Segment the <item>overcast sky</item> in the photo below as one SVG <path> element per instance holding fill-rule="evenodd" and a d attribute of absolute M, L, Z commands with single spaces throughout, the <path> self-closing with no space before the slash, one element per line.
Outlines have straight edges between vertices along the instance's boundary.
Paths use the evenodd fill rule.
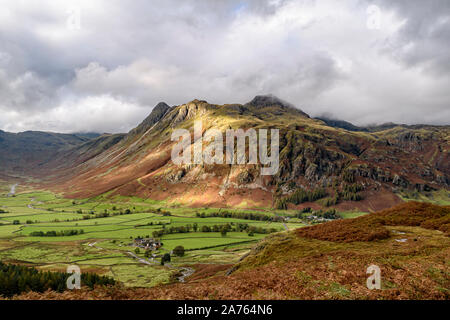
<path fill-rule="evenodd" d="M 158 1 L 81 0 L 76 1 L 54 0 L 0 0 L 0 129 L 7 131 L 43 130 L 61 132 L 95 131 L 100 132 L 126 132 L 144 119 L 158 102 L 164 101 L 170 105 L 182 104 L 197 98 L 213 103 L 246 103 L 256 95 L 270 93 L 290 102 L 312 116 L 325 114 L 361 125 L 388 122 L 450 124 L 450 0 L 371 1 L 365 0 L 267 0 L 246 1 L 242 0 L 164 0 Z"/>

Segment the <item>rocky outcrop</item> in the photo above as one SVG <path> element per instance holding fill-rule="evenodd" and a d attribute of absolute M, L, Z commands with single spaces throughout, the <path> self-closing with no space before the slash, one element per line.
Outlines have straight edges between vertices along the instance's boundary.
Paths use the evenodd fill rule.
<path fill-rule="evenodd" d="M 183 169 L 178 170 L 175 172 L 168 175 L 167 174 L 166 180 L 171 183 L 175 183 L 180 182 L 182 178 L 186 175 L 186 171 L 183 167 Z"/>
<path fill-rule="evenodd" d="M 169 123 L 172 128 L 177 126 L 181 122 L 194 118 L 196 116 L 200 116 L 206 113 L 207 109 L 214 106 L 208 104 L 206 101 L 200 100 L 193 100 L 187 104 L 179 106 L 179 107 L 171 111 L 168 115 L 166 119 L 163 119 L 168 123 Z"/>
<path fill-rule="evenodd" d="M 245 170 L 238 174 L 237 178 L 237 182 L 240 184 L 248 184 L 254 181 L 254 177 L 252 173 L 247 170 Z"/>

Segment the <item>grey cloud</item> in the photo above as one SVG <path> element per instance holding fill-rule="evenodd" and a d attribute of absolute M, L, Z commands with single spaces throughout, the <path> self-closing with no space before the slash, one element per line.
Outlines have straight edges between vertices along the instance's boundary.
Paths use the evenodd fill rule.
<path fill-rule="evenodd" d="M 39 112 L 39 110 L 54 106 L 58 103 L 58 99 L 51 84 L 34 73 L 28 72 L 12 77 L 4 71 L 0 69 L 0 96 L 2 108 L 18 112 L 27 111 L 31 111 Z"/>
<path fill-rule="evenodd" d="M 418 66 L 423 67 L 426 71 L 430 71 L 441 75 L 448 76 L 450 71 L 450 2 L 446 0 L 438 0 L 422 1 L 418 0 L 402 1 L 394 1 L 380 0 L 375 2 L 379 4 L 383 8 L 394 10 L 396 14 L 404 19 L 404 23 L 397 34 L 389 41 L 387 50 L 398 58 L 404 63 L 409 66 Z"/>
<path fill-rule="evenodd" d="M 329 111 L 357 124 L 391 121 L 448 123 L 448 105 L 450 101 L 448 90 L 450 71 L 448 43 L 449 39 L 448 1 L 378 1 L 350 0 L 345 2 L 302 0 L 275 0 L 157 1 L 83 0 L 76 2 L 81 10 L 81 30 L 66 29 L 67 10 L 74 3 L 67 1 L 44 1 L 28 4 L 7 0 L 0 11 L 0 112 L 0 129 L 14 130 L 37 129 L 69 132 L 77 130 L 118 132 L 126 131 L 141 121 L 158 101 L 165 101 L 171 105 L 183 103 L 195 98 L 205 99 L 213 103 L 247 102 L 255 95 L 271 92 L 314 115 Z M 365 28 L 366 6 L 373 2 L 388 12 L 393 11 L 399 19 L 405 19 L 405 24 L 397 31 L 382 30 L 375 32 Z M 111 118 L 112 107 L 119 116 Z"/>

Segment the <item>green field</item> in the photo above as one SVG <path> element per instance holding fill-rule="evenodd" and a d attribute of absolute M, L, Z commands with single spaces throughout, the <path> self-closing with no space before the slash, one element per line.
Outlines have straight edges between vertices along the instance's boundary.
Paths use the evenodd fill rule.
<path fill-rule="evenodd" d="M 293 218 L 287 223 L 219 217 L 198 217 L 202 214 L 209 215 L 225 210 L 229 212 L 264 215 L 268 217 L 289 216 L 295 212 L 264 209 L 257 210 L 235 209 L 166 207 L 164 202 L 160 202 L 132 197 L 109 197 L 105 195 L 90 199 L 71 200 L 47 191 L 28 190 L 22 187 L 17 188 L 17 194 L 13 197 L 7 197 L 5 191 L 9 188 L 2 186 L 3 193 L 0 197 L 0 209 L 7 212 L 0 213 L 0 259 L 6 262 L 24 264 L 47 270 L 63 270 L 74 263 L 83 269 L 109 275 L 129 286 L 152 286 L 170 281 L 171 275 L 177 273 L 181 266 L 200 263 L 235 263 L 258 241 L 268 235 L 264 233 L 248 234 L 248 230 L 239 231 L 238 224 L 278 232 L 305 226 L 299 219 Z M 163 245 L 159 250 L 152 252 L 155 257 L 145 257 L 142 247 L 137 252 L 132 240 L 137 237 L 152 237 L 152 233 L 158 230 L 191 226 L 195 224 L 198 228 L 196 232 L 163 234 L 161 238 Z M 181 245 L 187 250 L 183 257 L 172 256 L 170 264 L 160 266 L 160 257 Z M 219 232 L 202 232 L 202 226 L 221 226 L 229 224 L 232 229 L 224 235 Z M 82 230 L 84 233 L 68 236 L 58 236 L 63 231 Z M 56 232 L 57 236 L 32 236 L 37 232 Z M 343 213 L 343 217 L 348 218 L 357 216 L 364 213 Z"/>

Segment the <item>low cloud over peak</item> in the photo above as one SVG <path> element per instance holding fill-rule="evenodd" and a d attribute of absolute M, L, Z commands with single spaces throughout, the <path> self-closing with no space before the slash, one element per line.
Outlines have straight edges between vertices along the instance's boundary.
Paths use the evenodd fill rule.
<path fill-rule="evenodd" d="M 183 104 L 195 97 L 216 103 L 244 103 L 260 93 L 270 92 L 314 116 L 329 112 L 358 125 L 386 122 L 448 124 L 450 120 L 450 54 L 450 3 L 445 0 L 395 2 L 380 0 L 375 1 L 351 0 L 343 3 L 330 0 L 212 1 L 152 1 L 139 0 L 128 3 L 119 0 L 73 1 L 42 0 L 37 4 L 5 0 L 0 10 L 0 129 L 9 131 L 44 130 L 65 132 L 86 131 L 109 132 L 126 132 L 144 119 L 159 101 L 165 101 L 170 105 Z"/>

